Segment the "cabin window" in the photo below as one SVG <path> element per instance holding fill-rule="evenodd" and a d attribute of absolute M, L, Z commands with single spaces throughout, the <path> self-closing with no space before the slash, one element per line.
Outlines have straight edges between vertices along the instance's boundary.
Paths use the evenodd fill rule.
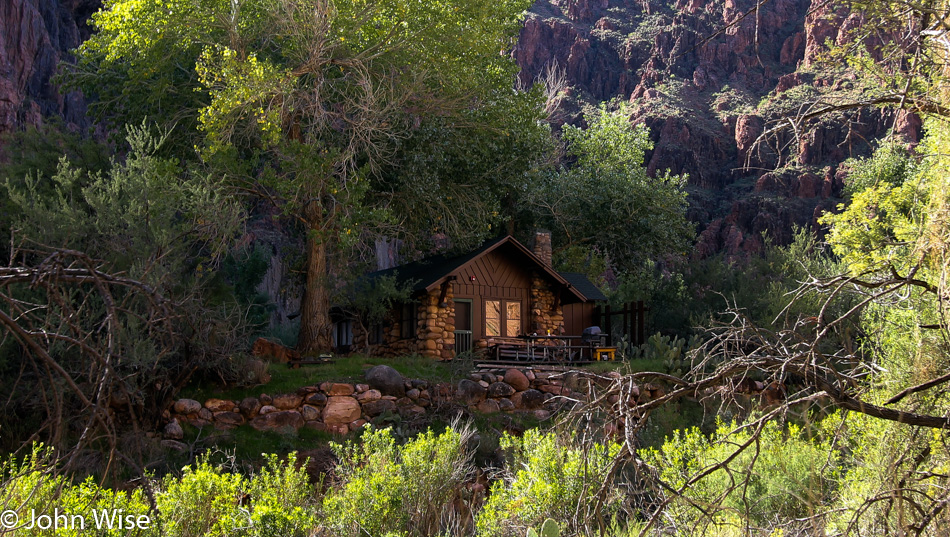
<path fill-rule="evenodd" d="M 403 305 L 400 324 L 400 330 L 401 338 L 406 339 L 416 338 L 416 329 L 418 318 L 418 310 L 417 306 L 414 302 L 410 302 Z"/>
<path fill-rule="evenodd" d="M 368 333 L 368 343 L 372 345 L 377 344 L 382 344 L 384 339 L 383 332 L 384 334 L 384 326 L 382 322 L 377 322 L 370 325 Z"/>
<path fill-rule="evenodd" d="M 485 300 L 485 336 L 497 336 L 514 337 L 520 335 L 522 323 L 522 304 L 517 301 Z"/>
<path fill-rule="evenodd" d="M 335 323 L 332 334 L 332 343 L 337 352 L 349 352 L 353 340 L 352 323 L 350 320 L 342 320 Z"/>

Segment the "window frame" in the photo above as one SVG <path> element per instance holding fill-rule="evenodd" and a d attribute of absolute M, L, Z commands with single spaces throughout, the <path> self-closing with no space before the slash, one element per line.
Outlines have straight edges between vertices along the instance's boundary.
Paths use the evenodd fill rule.
<path fill-rule="evenodd" d="M 512 338 L 524 334 L 524 314 L 525 310 L 523 300 L 519 299 L 509 299 L 501 298 L 487 297 L 482 299 L 481 324 L 484 337 L 507 337 Z M 500 335 L 493 335 L 488 333 L 488 302 L 498 302 L 500 310 L 499 327 Z M 518 320 L 518 325 L 517 334 L 509 335 L 508 330 L 508 308 L 509 304 L 518 304 L 520 317 Z"/>

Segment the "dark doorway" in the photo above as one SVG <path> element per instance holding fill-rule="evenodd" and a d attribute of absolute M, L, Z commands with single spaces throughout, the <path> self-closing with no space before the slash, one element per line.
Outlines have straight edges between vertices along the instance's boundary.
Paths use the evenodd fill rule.
<path fill-rule="evenodd" d="M 471 299 L 455 299 L 455 347 L 456 355 L 464 352 L 468 352 L 472 350 L 472 343 L 473 339 L 472 328 L 473 317 L 472 312 L 473 303 Z"/>

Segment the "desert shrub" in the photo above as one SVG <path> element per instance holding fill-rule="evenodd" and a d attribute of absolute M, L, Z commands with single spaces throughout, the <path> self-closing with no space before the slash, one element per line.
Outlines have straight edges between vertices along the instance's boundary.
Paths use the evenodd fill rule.
<path fill-rule="evenodd" d="M 573 438 L 560 438 L 554 434 L 531 429 L 520 438 L 505 435 L 500 446 L 506 451 L 508 474 L 492 485 L 489 499 L 475 521 L 478 535 L 487 537 L 524 535 L 528 527 L 539 527 L 548 517 L 557 522 L 565 535 L 592 533 L 591 525 L 597 514 L 592 511 L 600 504 L 597 496 L 621 448 L 619 444 L 579 443 Z M 598 518 L 609 520 L 620 511 L 621 494 L 618 487 L 610 487 Z"/>
<path fill-rule="evenodd" d="M 246 480 L 239 474 L 225 472 L 205 459 L 192 467 L 185 467 L 183 475 L 179 478 L 169 476 L 163 482 L 163 491 L 157 496 L 157 506 L 161 517 L 163 534 L 172 537 L 227 536 L 243 532 L 250 528 L 251 522 L 249 512 L 241 507 L 241 500 L 244 496 L 246 488 Z"/>
<path fill-rule="evenodd" d="M 305 535 L 316 523 L 314 504 L 315 493 L 302 466 L 298 467 L 295 453 L 282 460 L 275 455 L 267 455 L 267 462 L 264 468 L 250 479 L 248 490 L 252 502 L 251 521 L 252 528 L 251 535 L 262 537 L 268 536 L 279 537 Z"/>
<path fill-rule="evenodd" d="M 402 445 L 397 445 L 388 429 L 367 429 L 360 442 L 333 446 L 340 460 L 338 471 L 343 480 L 343 485 L 327 494 L 323 504 L 328 532 L 333 535 L 435 535 L 454 527 L 459 521 L 453 520 L 452 501 L 473 469 L 467 445 L 472 434 L 469 428 L 448 427 L 441 435 L 428 431 Z"/>
<path fill-rule="evenodd" d="M 104 521 L 113 513 L 118 517 L 151 515 L 143 490 L 139 488 L 129 492 L 117 491 L 102 487 L 89 478 L 77 485 L 71 484 L 67 478 L 54 473 L 53 451 L 38 444 L 21 461 L 12 456 L 0 466 L 0 511 L 12 511 L 18 514 L 20 527 L 13 534 L 26 537 L 39 536 L 78 537 L 84 535 L 95 535 L 99 537 L 142 536 L 159 535 L 154 524 L 149 524 L 147 529 L 120 527 L 115 518 L 111 518 L 111 524 L 102 523 L 98 528 L 94 513 L 99 513 Z M 34 517 L 47 516 L 56 518 L 57 513 L 65 517 L 55 524 L 59 526 L 42 530 L 42 521 L 28 528 Z M 9 519 L 3 518 L 4 529 L 8 529 Z"/>
<path fill-rule="evenodd" d="M 162 535 L 188 537 L 209 536 L 290 537 L 308 535 L 315 525 L 314 493 L 303 468 L 297 468 L 295 455 L 283 460 L 269 454 L 264 468 L 249 479 L 237 473 L 228 472 L 204 459 L 193 467 L 186 467 L 181 478 L 168 476 L 163 482 L 162 489 L 155 500 L 160 514 Z"/>
<path fill-rule="evenodd" d="M 696 428 L 678 431 L 659 449 L 639 450 L 643 460 L 657 468 L 659 477 L 680 493 L 670 502 L 667 513 L 671 525 L 681 532 L 693 527 L 696 534 L 717 533 L 748 533 L 751 528 L 765 528 L 794 519 L 805 519 L 821 511 L 830 501 L 842 472 L 841 456 L 826 434 L 808 435 L 804 429 L 791 424 L 784 427 L 776 421 L 769 421 L 763 427 L 757 440 L 753 439 L 755 428 L 721 423 L 716 432 L 708 438 Z M 689 483 L 693 477 L 718 465 L 716 469 L 698 481 Z M 733 456 L 740 447 L 745 447 L 738 455 Z"/>

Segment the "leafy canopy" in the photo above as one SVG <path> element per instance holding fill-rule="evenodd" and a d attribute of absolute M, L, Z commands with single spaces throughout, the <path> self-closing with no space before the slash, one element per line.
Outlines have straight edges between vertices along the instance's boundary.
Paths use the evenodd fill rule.
<path fill-rule="evenodd" d="M 558 232 L 555 236 L 565 238 L 562 249 L 579 246 L 594 247 L 624 271 L 635 269 L 650 260 L 670 260 L 685 255 L 693 235 L 693 228 L 686 218 L 685 177 L 665 173 L 650 178 L 644 165 L 645 153 L 653 148 L 645 125 L 631 126 L 625 105 L 613 112 L 602 106 L 585 114 L 586 129 L 565 125 L 563 136 L 568 155 L 576 160 L 573 165 L 562 168 L 544 178 L 534 191 L 531 201 L 540 219 Z"/>

